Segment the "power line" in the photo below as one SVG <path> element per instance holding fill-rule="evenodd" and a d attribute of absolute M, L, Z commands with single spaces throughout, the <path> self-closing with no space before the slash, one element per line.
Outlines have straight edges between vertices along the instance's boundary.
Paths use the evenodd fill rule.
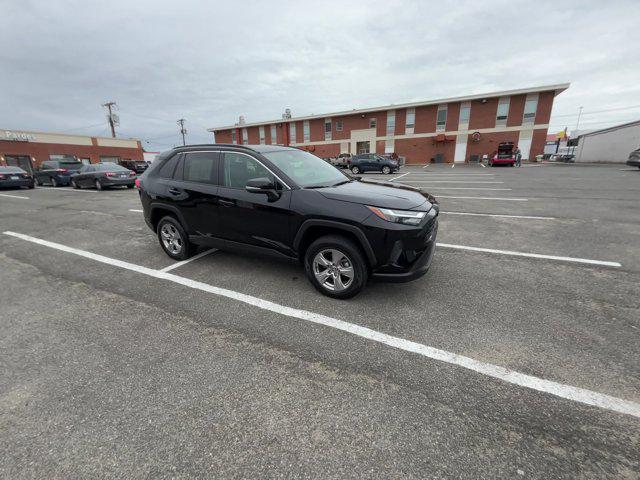
<path fill-rule="evenodd" d="M 590 111 L 582 112 L 582 115 L 587 115 L 600 113 L 604 113 L 612 111 L 616 111 L 627 110 L 631 109 L 640 108 L 640 105 L 634 105 L 632 106 L 612 108 L 595 111 Z M 574 117 L 578 115 L 578 113 L 573 113 L 571 114 L 552 115 L 553 118 L 566 117 Z"/>
<path fill-rule="evenodd" d="M 102 122 L 98 124 L 81 127 L 73 128 L 65 130 L 64 130 L 60 133 L 64 133 L 74 131 L 87 129 L 91 128 L 102 127 L 104 126 L 104 122 Z"/>

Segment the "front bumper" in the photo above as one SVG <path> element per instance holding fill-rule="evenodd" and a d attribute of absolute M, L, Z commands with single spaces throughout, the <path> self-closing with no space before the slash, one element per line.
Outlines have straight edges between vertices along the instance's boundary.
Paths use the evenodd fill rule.
<path fill-rule="evenodd" d="M 414 280 L 426 274 L 430 267 L 435 250 L 438 225 L 438 208 L 434 206 L 421 228 L 407 228 L 393 223 L 394 229 L 386 231 L 382 240 L 382 244 L 379 243 L 373 247 L 378 257 L 378 264 L 372 269 L 371 278 L 378 281 L 393 282 L 406 282 Z"/>

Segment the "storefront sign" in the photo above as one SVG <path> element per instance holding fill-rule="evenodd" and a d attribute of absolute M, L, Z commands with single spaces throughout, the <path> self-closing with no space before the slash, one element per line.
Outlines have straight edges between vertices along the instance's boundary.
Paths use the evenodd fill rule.
<path fill-rule="evenodd" d="M 0 139 L 8 141 L 35 141 L 37 137 L 33 134 L 24 132 L 18 132 L 10 131 L 6 130 L 3 137 L 0 137 Z"/>

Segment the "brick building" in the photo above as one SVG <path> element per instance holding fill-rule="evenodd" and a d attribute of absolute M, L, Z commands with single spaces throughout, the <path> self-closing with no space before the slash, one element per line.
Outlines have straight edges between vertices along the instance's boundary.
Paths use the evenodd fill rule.
<path fill-rule="evenodd" d="M 500 142 L 512 142 L 520 148 L 524 159 L 543 153 L 554 97 L 569 87 L 569 83 L 490 93 L 386 106 L 295 118 L 285 113 L 282 119 L 264 122 L 246 123 L 208 129 L 215 135 L 215 142 L 234 144 L 276 144 L 294 146 L 310 151 L 321 157 L 332 157 L 342 153 L 394 153 L 405 158 L 407 163 L 446 162 L 466 162 L 496 151 Z"/>
<path fill-rule="evenodd" d="M 18 166 L 28 171 L 38 166 L 44 161 L 73 157 L 85 163 L 97 163 L 101 161 L 111 161 L 116 163 L 120 160 L 143 160 L 143 151 L 140 141 L 133 139 L 124 139 L 48 133 L 5 130 L 0 130 L 0 165 L 11 165 Z"/>

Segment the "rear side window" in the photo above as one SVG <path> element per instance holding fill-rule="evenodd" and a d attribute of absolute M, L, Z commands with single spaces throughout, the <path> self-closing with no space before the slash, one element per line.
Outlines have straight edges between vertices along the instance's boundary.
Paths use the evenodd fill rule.
<path fill-rule="evenodd" d="M 183 160 L 183 180 L 201 183 L 217 184 L 218 157 L 218 153 L 214 152 L 196 152 L 185 154 Z"/>
<path fill-rule="evenodd" d="M 180 155 L 174 155 L 160 167 L 158 175 L 163 178 L 172 178 L 180 157 Z"/>

